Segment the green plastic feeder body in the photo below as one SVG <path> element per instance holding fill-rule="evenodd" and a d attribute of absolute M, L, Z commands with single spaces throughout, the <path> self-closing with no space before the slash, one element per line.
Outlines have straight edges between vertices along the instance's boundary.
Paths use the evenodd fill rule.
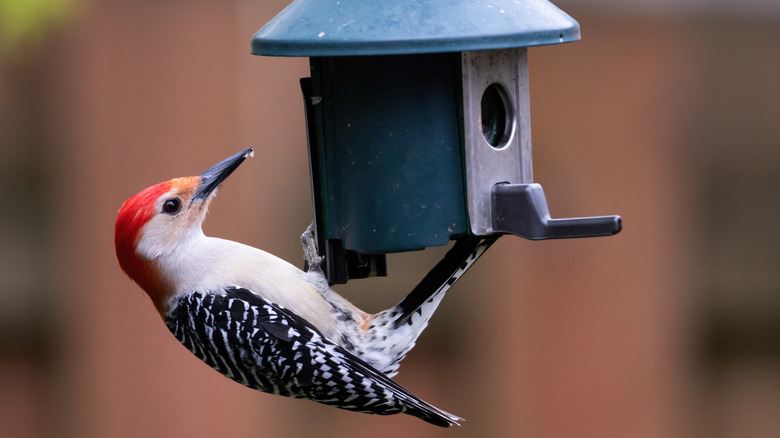
<path fill-rule="evenodd" d="M 364 254 L 382 254 L 447 244 L 452 236 L 466 234 L 490 235 L 490 190 L 497 182 L 532 183 L 526 47 L 579 40 L 579 24 L 552 4 L 544 0 L 490 1 L 436 1 L 296 0 L 253 36 L 252 53 L 257 55 L 310 57 L 311 78 L 302 80 L 307 115 L 315 212 L 320 239 L 340 244 L 338 248 Z"/>
<path fill-rule="evenodd" d="M 308 123 L 317 125 L 319 134 L 310 139 L 312 152 L 318 159 L 312 163 L 315 179 L 315 196 L 321 198 L 323 227 L 327 239 L 341 239 L 344 248 L 362 253 L 384 253 L 410 250 L 446 244 L 452 234 L 464 234 L 468 228 L 465 206 L 459 122 L 459 104 L 455 80 L 460 58 L 450 53 L 400 56 L 312 58 L 312 97 L 315 115 Z"/>

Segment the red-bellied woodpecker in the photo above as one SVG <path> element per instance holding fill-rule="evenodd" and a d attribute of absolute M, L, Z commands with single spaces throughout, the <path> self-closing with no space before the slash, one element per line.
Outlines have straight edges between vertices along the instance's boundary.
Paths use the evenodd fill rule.
<path fill-rule="evenodd" d="M 174 179 L 145 189 L 125 202 L 120 209 L 115 227 L 115 243 L 118 260 L 123 271 L 145 290 L 175 337 L 196 356 L 224 375 L 250 388 L 295 398 L 306 398 L 343 409 L 383 415 L 407 413 L 439 426 L 450 426 L 462 419 L 424 402 L 389 378 L 396 374 L 400 362 L 412 347 L 447 290 L 495 239 L 471 238 L 459 241 L 446 257 L 400 304 L 377 314 L 363 312 L 331 289 L 319 268 L 322 259 L 318 256 L 311 226 L 302 237 L 309 269 L 305 272 L 264 251 L 232 241 L 204 236 L 201 226 L 218 186 L 253 152 L 251 148 L 225 159 L 198 176 Z"/>

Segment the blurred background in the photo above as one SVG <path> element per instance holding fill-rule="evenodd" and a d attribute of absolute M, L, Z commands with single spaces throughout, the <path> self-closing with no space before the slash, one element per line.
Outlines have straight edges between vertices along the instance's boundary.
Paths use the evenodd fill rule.
<path fill-rule="evenodd" d="M 358 433 L 373 437 L 775 437 L 780 436 L 780 202 L 780 55 L 780 3 L 772 0 L 560 0 L 555 3 L 581 23 L 582 41 L 529 50 L 535 177 L 545 188 L 553 217 L 622 214 L 624 232 L 611 238 L 539 242 L 503 237 L 452 291 L 395 378 L 422 398 L 469 420 L 461 427 L 444 431 L 407 416 L 373 417 L 255 392 L 225 379 L 189 354 L 169 333 L 144 293 L 121 272 L 114 257 L 113 226 L 120 203 L 144 187 L 174 177 L 196 174 L 228 155 L 252 145 L 257 153 L 224 187 L 205 226 L 206 233 L 259 246 L 302 266 L 298 237 L 312 218 L 304 121 L 298 78 L 308 76 L 308 60 L 250 56 L 250 36 L 288 4 L 287 0 L 260 1 L 0 0 L 0 395 L 0 428 L 7 437 L 177 437 L 342 436 Z M 388 258 L 389 278 L 354 281 L 338 290 L 371 312 L 395 304 L 444 253 L 437 248 Z"/>

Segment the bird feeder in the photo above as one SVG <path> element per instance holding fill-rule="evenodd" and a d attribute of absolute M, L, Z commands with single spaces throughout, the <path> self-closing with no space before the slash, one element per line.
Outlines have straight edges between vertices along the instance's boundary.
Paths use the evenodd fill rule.
<path fill-rule="evenodd" d="M 546 0 L 448 1 L 398 0 L 296 0 L 255 34 L 252 40 L 252 54 L 271 56 L 309 56 L 312 77 L 301 79 L 307 122 L 315 222 L 320 251 L 325 257 L 325 271 L 330 283 L 344 283 L 349 279 L 385 274 L 385 254 L 442 245 L 457 237 L 512 234 L 531 239 L 601 236 L 616 234 L 622 228 L 619 216 L 551 220 L 541 185 L 533 183 L 527 47 L 571 42 L 580 39 L 578 22 Z"/>

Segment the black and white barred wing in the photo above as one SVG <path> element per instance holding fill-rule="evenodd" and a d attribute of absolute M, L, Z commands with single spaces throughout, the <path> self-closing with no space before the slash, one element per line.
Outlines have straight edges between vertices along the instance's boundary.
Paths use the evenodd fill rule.
<path fill-rule="evenodd" d="M 421 400 L 346 350 L 322 336 L 311 324 L 286 309 L 265 300 L 245 289 L 231 287 L 222 295 L 196 293 L 182 298 L 166 318 L 168 327 L 184 346 L 213 368 L 230 378 L 246 386 L 265 392 L 296 398 L 305 398 L 343 409 L 383 415 L 406 413 L 440 426 L 451 426 L 461 419 L 445 412 Z"/>

